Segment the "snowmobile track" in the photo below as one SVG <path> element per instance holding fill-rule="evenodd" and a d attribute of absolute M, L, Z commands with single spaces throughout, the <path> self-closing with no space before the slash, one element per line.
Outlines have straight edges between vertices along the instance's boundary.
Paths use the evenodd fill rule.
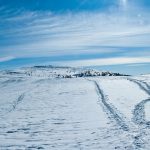
<path fill-rule="evenodd" d="M 96 81 L 92 80 L 88 80 L 88 81 L 92 81 L 94 83 L 97 90 L 98 95 L 100 95 L 101 99 L 101 101 L 105 109 L 112 117 L 117 123 L 120 127 L 122 129 L 125 131 L 129 131 L 129 127 L 128 126 L 125 122 L 121 114 L 121 117 L 116 110 L 116 108 L 105 101 L 108 101 L 109 100 L 104 93 Z"/>

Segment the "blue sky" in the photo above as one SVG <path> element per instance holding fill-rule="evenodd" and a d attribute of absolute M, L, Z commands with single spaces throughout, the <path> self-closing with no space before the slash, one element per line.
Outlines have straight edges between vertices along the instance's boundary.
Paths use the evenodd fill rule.
<path fill-rule="evenodd" d="M 121 72 L 131 74 L 150 73 L 150 19 L 150 0 L 72 0 L 0 0 L 0 69 L 8 69 L 30 65 L 45 64 L 62 65 L 80 67 L 93 67 L 99 69 Z"/>

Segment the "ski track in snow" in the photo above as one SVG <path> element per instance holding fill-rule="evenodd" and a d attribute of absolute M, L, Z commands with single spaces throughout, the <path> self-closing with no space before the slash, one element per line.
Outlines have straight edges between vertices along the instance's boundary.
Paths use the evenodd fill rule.
<path fill-rule="evenodd" d="M 12 107 L 8 112 L 11 112 L 15 110 L 17 106 L 17 104 L 18 106 L 20 102 L 24 99 L 25 95 L 25 93 L 22 93 L 17 99 L 17 100 L 13 102 Z"/>
<path fill-rule="evenodd" d="M 150 103 L 150 99 L 149 98 L 144 100 L 143 100 L 139 103 L 136 105 L 135 106 L 135 107 L 133 111 L 133 120 L 135 124 L 139 125 L 139 133 L 134 137 L 135 139 L 133 145 L 134 143 L 137 149 L 143 148 L 144 150 L 145 148 L 145 143 L 143 139 L 143 138 L 146 134 L 145 128 L 149 128 L 150 126 L 150 121 L 147 121 L 145 118 L 145 106 L 149 101 Z M 147 83 L 140 80 L 128 78 L 126 79 L 129 80 L 129 81 L 134 83 L 139 86 L 140 89 L 144 91 L 144 92 L 150 96 L 150 87 Z"/>
<path fill-rule="evenodd" d="M 143 100 L 135 106 L 135 108 L 133 112 L 133 116 L 134 114 L 133 118 L 134 122 L 139 125 L 145 125 L 149 127 L 150 125 L 150 121 L 146 121 L 145 116 L 145 106 L 149 101 L 150 103 L 150 98 Z M 127 80 L 128 80 L 138 85 L 140 89 L 141 89 L 145 92 L 150 96 L 150 86 L 145 82 L 135 79 L 128 78 Z"/>
<path fill-rule="evenodd" d="M 15 112 L 15 110 L 20 103 L 24 100 L 25 95 L 32 91 L 32 89 L 36 88 L 38 85 L 36 85 L 36 86 L 31 88 L 27 90 L 23 90 L 25 91 L 18 95 L 19 96 L 15 99 L 17 100 L 12 101 L 11 104 L 8 109 L 4 110 L 4 114 L 3 112 L 4 115 L 0 114 L 2 115 L 2 118 L 6 118 L 5 117 L 8 113 L 12 113 L 14 110 Z M 19 77 L 20 78 L 16 78 L 16 77 L 12 79 L 7 79 L 7 80 L 2 82 L 1 84 L 1 88 L 7 88 L 7 86 L 23 82 L 24 81 L 26 80 L 24 79 L 23 81 L 23 79 Z"/>
<path fill-rule="evenodd" d="M 106 109 L 108 113 L 112 116 L 114 120 L 116 120 L 117 123 L 119 127 L 125 131 L 129 131 L 129 127 L 128 126 L 123 118 L 123 114 L 122 116 L 121 112 L 116 112 L 117 109 L 111 104 L 107 103 L 109 102 L 108 96 L 107 98 L 103 91 L 100 87 L 98 83 L 97 82 L 93 80 L 88 80 L 91 81 L 94 83 L 97 90 L 98 95 L 100 95 L 100 98 L 102 102 L 104 107 L 105 107 L 105 111 Z M 121 115 L 121 116 L 119 115 L 120 113 Z"/>
<path fill-rule="evenodd" d="M 110 101 L 106 95 L 104 93 L 102 89 L 101 89 L 99 84 L 94 80 L 89 80 L 88 78 L 88 81 L 92 81 L 95 85 L 98 92 L 98 96 L 99 94 L 100 96 L 101 101 L 107 110 L 112 115 L 114 120 L 116 120 L 117 123 L 120 127 L 122 129 L 129 132 L 130 136 L 132 136 L 133 140 L 134 149 L 138 150 L 143 149 L 145 149 L 145 143 L 143 139 L 143 137 L 145 134 L 144 127 L 143 129 L 142 125 L 146 125 L 146 127 L 150 127 L 150 121 L 146 121 L 145 118 L 145 112 L 144 107 L 146 103 L 150 102 L 150 99 L 143 100 L 135 106 L 135 109 L 133 111 L 133 122 L 138 125 L 139 125 L 139 127 L 137 131 L 133 130 L 132 132 L 132 129 L 135 127 L 133 126 L 131 130 L 127 122 L 122 118 L 124 118 L 120 111 L 114 111 L 117 110 L 112 104 L 109 104 L 109 100 Z M 137 80 L 128 78 L 126 79 L 132 82 L 137 84 L 140 88 L 141 89 L 149 95 L 149 85 L 145 82 L 144 82 Z M 145 87 L 141 84 L 143 84 L 147 87 Z M 120 115 L 121 113 L 121 117 Z M 136 135 L 135 133 L 136 131 Z"/>
<path fill-rule="evenodd" d="M 145 82 L 135 79 L 128 78 L 126 79 L 136 84 L 144 91 L 150 96 L 150 86 Z"/>

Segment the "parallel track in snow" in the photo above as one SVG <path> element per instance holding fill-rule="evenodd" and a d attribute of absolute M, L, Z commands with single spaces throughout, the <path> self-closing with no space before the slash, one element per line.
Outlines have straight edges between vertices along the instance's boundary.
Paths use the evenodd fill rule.
<path fill-rule="evenodd" d="M 138 150 L 140 150 L 145 147 L 145 143 L 143 139 L 143 135 L 144 137 L 145 135 L 144 129 L 142 125 L 146 125 L 146 127 L 150 127 L 150 121 L 146 121 L 145 118 L 145 109 L 144 111 L 145 105 L 146 103 L 150 102 L 150 99 L 143 100 L 135 106 L 135 107 L 133 111 L 133 120 L 132 120 L 134 124 L 139 126 L 136 132 L 137 134 L 134 133 L 134 125 L 130 126 L 129 126 L 128 122 L 125 121 L 123 116 L 122 113 L 117 110 L 112 104 L 108 103 L 110 101 L 106 95 L 105 95 L 103 91 L 100 87 L 98 83 L 94 80 L 87 80 L 94 83 L 97 90 L 98 95 L 100 96 L 101 102 L 104 107 L 104 108 L 106 111 L 106 113 L 109 113 L 112 117 L 110 118 L 112 118 L 116 121 L 118 126 L 124 131 L 130 132 L 129 133 L 129 135 L 132 136 L 133 140 L 133 149 Z M 148 84 L 144 82 L 140 83 L 140 81 L 130 79 L 126 79 L 136 84 L 149 95 L 150 95 L 149 86 Z"/>
<path fill-rule="evenodd" d="M 144 91 L 150 96 L 150 86 L 145 82 L 139 80 L 128 78 L 126 79 L 138 85 L 140 88 L 141 89 Z"/>
<path fill-rule="evenodd" d="M 141 125 L 145 125 L 149 127 L 150 125 L 150 121 L 146 121 L 145 116 L 145 107 L 146 103 L 150 102 L 150 98 L 143 100 L 135 106 L 134 110 L 133 111 L 133 120 L 136 124 Z M 150 96 L 150 86 L 145 82 L 139 80 L 128 78 L 126 79 L 138 85 L 140 89 L 141 89 L 145 92 Z"/>
<path fill-rule="evenodd" d="M 121 129 L 125 131 L 129 131 L 129 127 L 126 123 L 123 116 L 113 105 L 108 103 L 107 101 L 109 101 L 109 100 L 106 95 L 105 95 L 103 91 L 100 87 L 98 83 L 94 80 L 87 80 L 92 82 L 94 83 L 97 90 L 97 92 L 101 99 L 102 104 L 109 115 L 111 115 L 111 117 L 115 120 L 117 124 Z"/>
<path fill-rule="evenodd" d="M 133 111 L 133 122 L 137 125 L 139 126 L 139 133 L 134 137 L 134 141 L 133 144 L 134 144 L 136 149 L 138 150 L 142 149 L 140 148 L 145 149 L 145 143 L 143 139 L 143 138 L 145 135 L 145 127 L 148 128 L 150 127 L 150 121 L 148 121 L 144 118 L 146 117 L 145 114 L 145 106 L 149 101 L 150 103 L 150 98 L 144 100 L 140 100 L 142 101 L 136 105 L 135 106 L 134 110 Z M 149 96 L 150 96 L 150 86 L 145 82 L 135 79 L 127 78 L 128 81 L 129 79 L 129 81 L 134 83 L 135 84 Z"/>

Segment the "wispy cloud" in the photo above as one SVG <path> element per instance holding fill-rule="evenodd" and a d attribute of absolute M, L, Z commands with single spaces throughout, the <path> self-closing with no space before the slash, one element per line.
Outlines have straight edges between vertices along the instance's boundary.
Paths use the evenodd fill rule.
<path fill-rule="evenodd" d="M 95 59 L 91 57 L 91 59 L 66 62 L 63 63 L 77 66 L 81 64 L 84 66 L 95 65 L 112 65 L 134 63 L 142 63 L 149 62 L 149 58 L 147 56 L 150 50 L 150 27 L 149 12 L 137 10 L 136 8 L 132 10 L 125 8 L 129 10 L 120 11 L 119 9 L 119 14 L 116 10 L 104 12 L 82 12 L 73 13 L 71 12 L 59 14 L 52 13 L 51 11 L 26 11 L 18 10 L 18 12 L 4 8 L 0 8 L 0 12 L 3 11 L 7 11 L 7 13 L 3 13 L 3 21 L 4 22 L 0 21 L 0 49 L 1 57 L 3 58 L 6 56 L 11 55 L 19 58 L 22 57 L 33 57 L 61 55 L 101 54 L 101 59 Z M 124 7 L 128 7 L 127 3 L 122 1 L 121 5 L 124 5 Z M 140 48 L 140 50 L 136 51 L 135 48 Z M 105 58 L 102 58 L 105 53 Z"/>
<path fill-rule="evenodd" d="M 61 65 L 68 66 L 80 67 L 91 66 L 104 66 L 115 65 L 130 64 L 135 64 L 146 63 L 150 63 L 150 57 L 118 57 L 114 58 L 109 58 L 101 59 L 103 58 L 99 59 L 93 59 L 85 60 L 69 61 L 65 61 L 61 62 L 61 64 Z M 59 63 L 57 62 L 53 62 L 53 64 L 58 65 L 60 64 L 60 62 Z"/>
<path fill-rule="evenodd" d="M 6 57 L 0 57 L 0 62 L 4 62 L 9 61 L 13 59 L 14 59 L 16 58 L 12 56 L 8 56 Z"/>
<path fill-rule="evenodd" d="M 4 39 L 0 41 L 2 42 L 3 53 L 8 51 L 12 53 L 14 52 L 21 51 L 22 55 L 26 54 L 28 51 L 38 53 L 39 51 L 44 52 L 45 50 L 50 54 L 51 51 L 56 50 L 58 53 L 65 50 L 69 50 L 71 54 L 75 49 L 80 53 L 83 47 L 99 45 L 101 46 L 105 45 L 110 46 L 150 46 L 149 40 L 150 36 L 150 26 L 148 17 L 130 16 L 113 14 L 91 13 L 84 12 L 76 14 L 71 14 L 55 15 L 48 12 L 43 14 L 29 12 L 20 16 L 18 16 L 11 18 L 5 22 L 15 25 L 10 28 L 10 26 L 6 26 L 0 31 L 0 35 L 4 37 Z"/>

